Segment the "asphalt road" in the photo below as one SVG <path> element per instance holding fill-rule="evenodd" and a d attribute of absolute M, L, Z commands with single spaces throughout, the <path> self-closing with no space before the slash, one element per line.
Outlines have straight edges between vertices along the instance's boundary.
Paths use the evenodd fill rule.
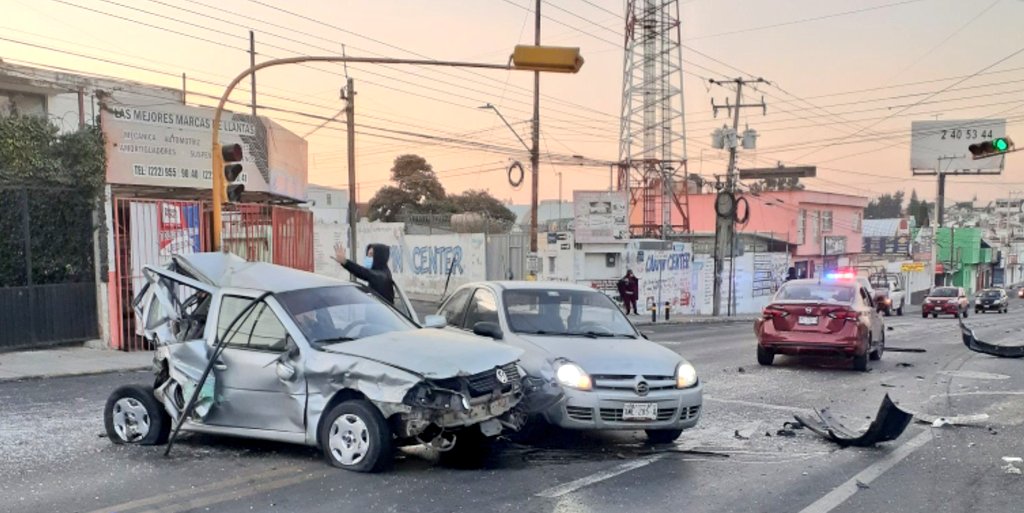
<path fill-rule="evenodd" d="M 902 317 L 888 317 L 887 352 L 867 373 L 853 372 L 847 362 L 779 357 L 773 367 L 757 366 L 750 323 L 645 327 L 651 338 L 682 354 L 696 365 L 706 385 L 705 412 L 698 427 L 684 434 L 673 448 L 647 446 L 641 433 L 591 434 L 555 433 L 538 445 L 523 446 L 505 442 L 482 470 L 456 470 L 439 465 L 436 455 L 425 449 L 404 450 L 390 474 L 363 475 L 328 468 L 315 450 L 280 444 L 185 434 L 168 459 L 159 447 L 117 447 L 103 437 L 102 404 L 111 390 L 120 384 L 149 381 L 148 373 L 134 373 L 0 383 L 0 511 L 66 512 L 219 511 L 584 512 L 931 512 L 1018 512 L 1024 510 L 1024 476 L 1006 472 L 1003 457 L 1024 457 L 1024 361 L 999 359 L 966 351 L 953 318 L 922 319 L 917 309 Z M 776 433 L 793 414 L 829 405 L 854 429 L 866 426 L 886 392 L 907 410 L 943 416 L 988 415 L 976 425 L 940 427 L 914 422 L 899 440 L 870 449 L 841 449 L 804 429 L 787 438 Z M 1015 301 L 1010 314 L 971 315 L 967 321 L 983 340 L 1024 339 L 1024 303 Z M 896 352 L 892 348 L 923 349 L 924 353 Z"/>

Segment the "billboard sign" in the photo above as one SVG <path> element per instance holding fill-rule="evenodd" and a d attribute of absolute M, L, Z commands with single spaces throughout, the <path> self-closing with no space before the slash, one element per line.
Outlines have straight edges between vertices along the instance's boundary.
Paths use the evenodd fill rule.
<path fill-rule="evenodd" d="M 101 125 L 106 141 L 107 183 L 163 187 L 210 189 L 212 181 L 211 156 L 213 109 L 180 105 L 135 106 L 109 101 L 102 106 Z M 268 118 L 225 112 L 220 123 L 220 144 L 241 143 L 244 152 L 243 170 L 236 182 L 244 184 L 247 192 L 263 192 L 304 201 L 306 197 L 307 171 L 307 142 Z"/>
<path fill-rule="evenodd" d="M 575 241 L 579 243 L 615 243 L 628 241 L 629 237 L 628 211 L 627 207 L 628 200 L 626 191 L 574 191 L 574 218 Z"/>
<path fill-rule="evenodd" d="M 912 122 L 911 167 L 914 174 L 959 173 L 963 174 L 972 172 L 990 174 L 998 173 L 1003 169 L 1003 158 L 999 156 L 973 160 L 968 147 L 972 144 L 1006 136 L 1006 119 L 970 119 L 968 120 L 936 120 Z"/>

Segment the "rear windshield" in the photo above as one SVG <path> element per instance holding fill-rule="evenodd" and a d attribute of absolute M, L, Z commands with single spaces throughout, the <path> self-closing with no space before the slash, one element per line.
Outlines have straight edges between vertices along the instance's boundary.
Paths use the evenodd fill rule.
<path fill-rule="evenodd" d="M 849 284 L 831 283 L 810 284 L 804 283 L 786 283 L 778 292 L 775 299 L 779 301 L 796 301 L 823 302 L 847 304 L 852 303 L 856 295 L 856 290 L 854 286 Z"/>
<path fill-rule="evenodd" d="M 950 287 L 935 288 L 930 295 L 933 297 L 958 297 L 958 289 Z"/>

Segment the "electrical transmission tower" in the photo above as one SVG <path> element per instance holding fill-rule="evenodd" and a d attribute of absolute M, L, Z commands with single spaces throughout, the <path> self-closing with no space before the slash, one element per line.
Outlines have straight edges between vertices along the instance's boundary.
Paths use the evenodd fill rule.
<path fill-rule="evenodd" d="M 680 14 L 679 0 L 628 0 L 626 5 L 623 80 L 618 179 L 618 189 L 629 193 L 630 232 L 633 236 L 663 238 L 689 231 L 689 213 L 687 201 L 687 183 Z M 673 223 L 673 210 L 678 211 L 677 222 Z"/>

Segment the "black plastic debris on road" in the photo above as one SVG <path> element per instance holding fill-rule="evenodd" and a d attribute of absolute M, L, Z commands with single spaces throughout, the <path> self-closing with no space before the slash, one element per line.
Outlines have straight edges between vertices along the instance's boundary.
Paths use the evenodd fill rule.
<path fill-rule="evenodd" d="M 905 362 L 900 362 L 896 364 L 897 367 L 908 368 L 913 367 L 913 364 Z"/>
<path fill-rule="evenodd" d="M 921 348 L 914 348 L 892 347 L 887 346 L 883 349 L 887 352 L 896 352 L 919 353 L 924 353 L 928 350 Z"/>
<path fill-rule="evenodd" d="M 911 414 L 899 408 L 886 394 L 873 421 L 865 432 L 858 433 L 842 425 L 832 414 L 828 407 L 816 411 L 820 420 L 816 421 L 804 416 L 796 415 L 795 419 L 815 433 L 842 446 L 871 447 L 878 443 L 891 441 L 896 439 L 902 434 L 913 418 Z"/>
<path fill-rule="evenodd" d="M 1024 357 L 1024 345 L 1010 346 L 998 345 L 985 342 L 977 339 L 973 330 L 965 325 L 962 320 L 959 320 L 963 341 L 966 347 L 972 351 L 1004 358 L 1020 358 Z"/>

